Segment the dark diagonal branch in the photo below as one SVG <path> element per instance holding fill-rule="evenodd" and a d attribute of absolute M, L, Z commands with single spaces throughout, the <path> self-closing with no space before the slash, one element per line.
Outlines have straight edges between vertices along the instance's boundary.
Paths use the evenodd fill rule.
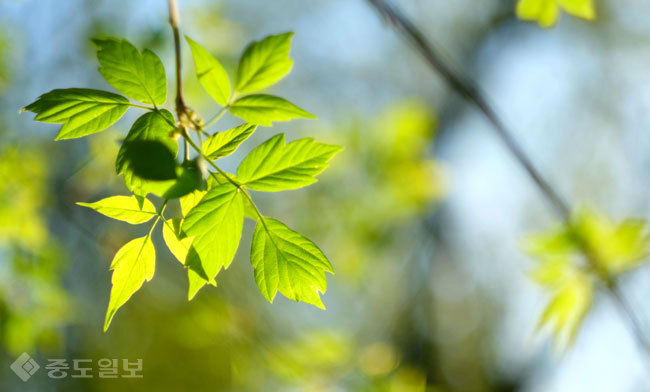
<path fill-rule="evenodd" d="M 522 166 L 553 207 L 563 219 L 568 220 L 570 216 L 570 210 L 567 204 L 541 174 L 496 114 L 482 94 L 469 80 L 465 80 L 452 71 L 441 59 L 437 52 L 417 27 L 412 24 L 401 12 L 384 0 L 368 0 L 407 40 L 411 42 L 433 69 L 449 84 L 451 88 L 479 109 L 493 126 L 499 136 L 506 146 Z"/>
<path fill-rule="evenodd" d="M 571 208 L 541 174 L 509 131 L 480 91 L 472 82 L 461 77 L 442 61 L 441 57 L 424 35 L 412 22 L 386 0 L 367 0 L 371 5 L 397 30 L 412 44 L 424 58 L 432 69 L 442 77 L 452 89 L 480 110 L 491 124 L 501 140 L 524 169 L 546 199 L 566 223 L 570 225 L 571 217 Z M 650 344 L 645 337 L 641 323 L 623 297 L 620 289 L 615 280 L 607 279 L 606 284 L 607 290 L 621 311 L 626 315 L 633 333 L 639 344 L 650 355 Z M 584 253 L 593 266 L 599 265 L 592 257 L 589 249 L 584 249 Z"/>

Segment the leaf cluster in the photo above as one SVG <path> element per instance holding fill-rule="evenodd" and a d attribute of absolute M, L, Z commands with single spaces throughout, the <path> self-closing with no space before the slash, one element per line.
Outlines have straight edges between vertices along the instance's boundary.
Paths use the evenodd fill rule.
<path fill-rule="evenodd" d="M 296 189 L 312 184 L 342 147 L 316 142 L 310 137 L 286 143 L 284 134 L 277 134 L 255 148 L 242 160 L 235 174 L 227 173 L 218 167 L 217 161 L 232 154 L 261 126 L 272 126 L 274 122 L 316 117 L 283 98 L 261 92 L 282 79 L 290 72 L 293 62 L 289 55 L 293 32 L 270 36 L 249 45 L 241 56 L 233 82 L 222 64 L 197 42 L 187 37 L 199 82 L 211 98 L 223 108 L 207 123 L 194 111 L 185 106 L 176 108 L 178 117 L 162 107 L 167 98 L 167 78 L 164 66 L 158 56 L 150 50 L 140 51 L 127 40 L 107 37 L 94 39 L 101 76 L 120 93 L 83 88 L 56 89 L 44 94 L 23 109 L 36 113 L 35 121 L 61 124 L 56 140 L 79 138 L 101 132 L 116 123 L 130 107 L 147 110 L 132 125 L 120 148 L 115 161 L 116 174 L 122 175 L 131 195 L 109 197 L 93 203 L 77 203 L 111 218 L 131 224 L 141 224 L 153 221 L 146 236 L 131 240 L 118 251 L 111 264 L 112 288 L 104 328 L 108 328 L 116 312 L 154 275 L 156 256 L 152 235 L 158 221 L 162 222 L 164 240 L 171 252 L 187 270 L 189 283 L 188 298 L 192 299 L 205 284 L 216 286 L 216 276 L 232 263 L 240 241 L 245 216 L 257 223 L 251 246 L 251 262 L 258 288 L 270 303 L 278 291 L 288 298 L 324 308 L 320 296 L 327 288 L 325 272 L 333 273 L 332 266 L 324 254 L 314 243 L 277 220 L 263 215 L 254 203 L 250 191 L 275 192 Z M 212 133 L 207 130 L 227 111 L 246 122 L 231 129 Z M 164 211 L 168 203 L 176 198 L 180 203 L 180 214 L 169 216 Z M 180 140 L 186 146 L 185 160 L 178 160 Z M 162 199 L 158 209 L 150 199 L 152 194 Z M 189 147 L 193 148 L 195 157 L 190 159 Z"/>

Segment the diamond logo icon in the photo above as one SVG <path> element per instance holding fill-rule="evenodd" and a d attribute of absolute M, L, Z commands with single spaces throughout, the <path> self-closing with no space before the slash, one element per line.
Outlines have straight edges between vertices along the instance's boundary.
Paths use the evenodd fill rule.
<path fill-rule="evenodd" d="M 31 378 L 31 377 L 40 367 L 37 362 L 26 353 L 22 353 L 10 366 L 11 370 L 23 381 L 25 382 Z"/>

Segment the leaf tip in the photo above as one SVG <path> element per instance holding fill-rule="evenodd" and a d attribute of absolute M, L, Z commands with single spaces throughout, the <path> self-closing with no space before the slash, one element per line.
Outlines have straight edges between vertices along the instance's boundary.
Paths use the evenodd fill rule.
<path fill-rule="evenodd" d="M 113 315 L 114 317 L 115 311 L 113 310 L 108 310 L 106 316 L 105 321 L 103 329 L 103 332 L 106 333 L 109 328 L 112 321 Z"/>

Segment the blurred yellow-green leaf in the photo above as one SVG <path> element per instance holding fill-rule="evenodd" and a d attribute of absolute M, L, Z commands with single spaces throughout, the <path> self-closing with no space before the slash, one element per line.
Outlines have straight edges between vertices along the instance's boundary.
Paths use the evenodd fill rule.
<path fill-rule="evenodd" d="M 560 10 L 562 10 L 573 16 L 589 20 L 594 20 L 596 16 L 595 8 L 593 0 L 518 0 L 516 8 L 517 16 L 521 19 L 527 21 L 536 21 L 541 27 L 548 28 L 554 26 L 557 22 L 559 16 Z"/>

